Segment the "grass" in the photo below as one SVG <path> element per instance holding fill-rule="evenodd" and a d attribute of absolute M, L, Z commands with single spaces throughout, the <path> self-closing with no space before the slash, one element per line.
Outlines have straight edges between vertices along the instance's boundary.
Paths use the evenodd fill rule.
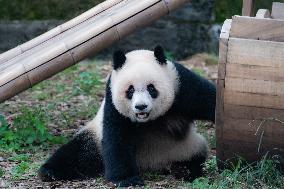
<path fill-rule="evenodd" d="M 1 137 L 0 146 L 1 148 L 8 151 L 18 151 L 24 148 L 31 148 L 36 145 L 57 144 L 61 144 L 66 141 L 66 138 L 61 136 L 54 136 L 50 134 L 47 130 L 45 126 L 49 120 L 48 121 L 49 116 L 45 114 L 48 114 L 43 109 L 39 107 L 35 107 L 34 109 L 30 109 L 26 107 L 21 107 L 19 114 L 15 116 L 12 123 L 12 127 L 9 126 L 2 115 L 0 115 L 0 139 Z"/>
<path fill-rule="evenodd" d="M 284 186 L 284 177 L 277 168 L 279 162 L 272 160 L 267 159 L 267 156 L 264 156 L 262 160 L 256 163 L 252 164 L 247 164 L 243 159 L 238 159 L 238 162 L 236 166 L 232 167 L 232 169 L 226 169 L 218 173 L 216 167 L 217 167 L 216 162 L 215 156 L 208 160 L 205 165 L 205 169 L 207 173 L 207 177 L 202 177 L 195 180 L 191 183 L 187 183 L 186 186 L 192 188 L 204 189 L 206 188 L 211 189 L 216 188 L 220 189 L 231 188 L 283 188 Z"/>

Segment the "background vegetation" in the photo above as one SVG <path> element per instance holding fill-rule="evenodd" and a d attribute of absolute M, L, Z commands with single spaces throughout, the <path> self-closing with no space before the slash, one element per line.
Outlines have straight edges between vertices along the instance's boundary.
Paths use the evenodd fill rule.
<path fill-rule="evenodd" d="M 227 18 L 229 18 L 234 15 L 239 15 L 241 14 L 242 6 L 242 0 L 215 0 L 215 12 L 216 22 L 221 23 Z M 256 10 L 263 8 L 271 10 L 272 4 L 272 2 L 280 2 L 284 3 L 284 0 L 256 0 Z"/>
<path fill-rule="evenodd" d="M 0 0 L 0 20 L 30 20 L 53 19 L 70 19 L 91 8 L 104 0 L 40 0 Z M 229 18 L 234 15 L 238 15 L 241 14 L 242 0 L 215 0 L 215 12 L 216 22 L 221 23 L 227 18 Z M 273 1 L 284 2 L 284 0 L 256 0 L 256 10 L 260 8 L 264 8 L 271 9 L 271 5 Z"/>
<path fill-rule="evenodd" d="M 52 19 L 70 19 L 91 8 L 104 0 L 0 0 L 0 19 L 5 20 L 31 20 Z"/>

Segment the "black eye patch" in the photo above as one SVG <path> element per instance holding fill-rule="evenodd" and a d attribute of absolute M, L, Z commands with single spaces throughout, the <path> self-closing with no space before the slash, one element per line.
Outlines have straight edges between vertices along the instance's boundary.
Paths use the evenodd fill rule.
<path fill-rule="evenodd" d="M 135 90 L 133 86 L 134 85 L 130 85 L 126 92 L 126 98 L 130 99 L 128 100 L 132 99 L 133 93 L 134 95 Z"/>
<path fill-rule="evenodd" d="M 148 86 L 147 84 L 147 89 L 152 98 L 157 98 L 158 94 L 158 92 L 153 84 L 149 84 Z"/>

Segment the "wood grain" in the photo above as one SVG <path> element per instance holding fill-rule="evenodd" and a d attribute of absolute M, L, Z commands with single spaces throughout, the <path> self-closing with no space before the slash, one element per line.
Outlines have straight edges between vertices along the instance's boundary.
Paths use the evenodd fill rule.
<path fill-rule="evenodd" d="M 224 95 L 224 103 L 226 104 L 239 105 L 257 107 L 263 107 L 267 108 L 280 109 L 284 110 L 284 99 L 283 97 L 267 95 L 256 94 L 248 93 L 234 92 L 225 90 Z"/>
<path fill-rule="evenodd" d="M 248 119 L 253 120 L 272 119 L 278 119 L 284 121 L 284 112 L 283 110 L 267 108 L 253 107 L 245 106 L 238 105 L 224 104 L 224 117 L 238 119 Z"/>
<path fill-rule="evenodd" d="M 237 140 L 248 141 L 254 142 L 255 141 L 251 138 L 258 138 L 263 130 L 265 132 L 265 136 L 271 143 L 282 144 L 284 145 L 284 140 L 282 140 L 284 137 L 284 123 L 278 122 L 280 121 L 270 120 L 256 120 L 242 119 L 238 118 L 238 119 L 224 117 L 223 139 L 229 139 L 237 135 L 239 135 Z"/>
<path fill-rule="evenodd" d="M 251 65 L 265 66 L 270 67 L 279 68 L 283 68 L 284 66 L 284 43 L 278 42 L 265 41 L 245 39 L 231 38 L 229 39 L 228 45 L 227 64 L 232 63 Z"/>
<path fill-rule="evenodd" d="M 216 152 L 218 157 L 223 157 L 223 135 L 224 117 L 224 80 L 218 79 L 217 82 L 217 86 L 216 105 L 215 118 L 216 124 Z"/>
<path fill-rule="evenodd" d="M 230 37 L 249 39 L 263 40 L 276 41 L 283 42 L 284 40 L 284 20 L 268 19 L 262 19 L 251 17 L 234 16 L 232 20 L 232 25 L 230 35 Z"/>
<path fill-rule="evenodd" d="M 243 0 L 243 4 L 242 13 L 243 16 L 254 16 L 254 12 L 255 0 Z"/>
<path fill-rule="evenodd" d="M 277 2 L 273 2 L 272 9 L 272 18 L 279 19 L 284 19 L 284 3 Z"/>
<path fill-rule="evenodd" d="M 279 82 L 269 81 L 250 79 L 240 78 L 236 78 L 226 77 L 225 81 L 226 91 L 232 91 L 248 93 L 264 94 L 268 95 L 277 96 L 282 96 L 284 99 L 284 82 Z"/>
<path fill-rule="evenodd" d="M 229 77 L 241 78 L 248 79 L 264 80 L 267 81 L 284 82 L 284 67 L 279 68 L 263 66 L 257 66 L 251 65 L 239 64 L 233 63 L 235 64 L 227 64 L 226 67 L 226 76 Z"/>
<path fill-rule="evenodd" d="M 218 79 L 224 79 L 226 74 L 226 68 L 227 56 L 228 46 L 229 34 L 231 26 L 231 19 L 226 19 L 228 20 L 225 20 L 224 24 L 223 24 L 219 40 L 219 53 L 218 70 Z"/>

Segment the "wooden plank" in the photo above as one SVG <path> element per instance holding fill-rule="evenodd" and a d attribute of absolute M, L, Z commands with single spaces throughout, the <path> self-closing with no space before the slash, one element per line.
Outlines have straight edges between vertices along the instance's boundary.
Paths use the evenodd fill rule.
<path fill-rule="evenodd" d="M 248 93 L 235 92 L 229 91 L 225 89 L 224 96 L 224 103 L 226 104 L 239 105 L 257 107 L 263 107 L 277 109 L 284 109 L 284 99 L 283 97 L 267 95 L 256 94 Z"/>
<path fill-rule="evenodd" d="M 269 10 L 267 9 L 260 9 L 257 11 L 256 18 L 271 18 L 271 15 Z"/>
<path fill-rule="evenodd" d="M 263 40 L 276 41 L 283 42 L 284 40 L 284 20 L 268 19 L 262 19 L 251 17 L 234 16 L 232 20 L 232 25 L 230 35 L 230 37 L 240 38 L 251 39 Z"/>
<path fill-rule="evenodd" d="M 224 141 L 224 158 L 220 161 L 225 161 L 225 166 L 231 165 L 229 164 L 232 163 L 238 163 L 238 158 L 241 157 L 245 159 L 246 161 L 250 162 L 254 162 L 263 158 L 264 155 L 268 154 L 267 158 L 271 158 L 276 155 L 279 157 L 279 155 L 283 157 L 284 156 L 283 147 L 282 149 L 276 148 L 273 146 L 267 145 L 264 143 L 261 148 L 259 153 L 257 148 L 258 144 L 254 143 L 242 141 L 236 141 L 233 139 L 227 139 L 225 140 Z"/>
<path fill-rule="evenodd" d="M 219 57 L 218 74 L 218 79 L 224 79 L 226 74 L 226 66 L 227 58 L 228 44 L 229 34 L 231 26 L 231 19 L 226 19 L 224 23 L 222 27 L 222 28 L 219 41 Z"/>
<path fill-rule="evenodd" d="M 256 66 L 252 65 L 236 64 L 227 64 L 226 67 L 226 77 L 232 77 L 239 78 L 252 79 L 269 81 L 273 81 L 277 82 L 279 81 L 284 82 L 284 67 L 278 68 L 272 67 Z"/>
<path fill-rule="evenodd" d="M 252 16 L 250 17 L 254 16 L 254 12 L 255 0 L 243 0 L 243 4 L 242 13 L 243 16 Z"/>
<path fill-rule="evenodd" d="M 223 146 L 223 128 L 224 122 L 223 118 L 224 114 L 224 80 L 217 79 L 217 85 L 216 104 L 216 111 L 215 115 L 216 133 L 216 152 L 217 158 L 222 159 L 223 157 L 223 150 L 222 152 Z"/>
<path fill-rule="evenodd" d="M 217 87 L 216 102 L 215 120 L 216 128 L 216 155 L 218 159 L 222 159 L 224 158 L 223 151 L 223 125 L 224 105 L 223 107 L 224 99 L 224 80 L 226 73 L 225 74 L 226 68 L 227 56 L 228 46 L 228 42 L 231 25 L 231 19 L 227 19 L 224 23 L 222 27 L 222 28 L 219 41 L 219 52 L 218 73 Z M 222 163 L 218 160 L 218 167 L 221 168 L 222 167 Z"/>
<path fill-rule="evenodd" d="M 261 120 L 256 121 L 243 119 L 232 119 L 224 118 L 223 148 L 222 151 L 224 156 L 219 160 L 224 161 L 228 160 L 227 163 L 237 163 L 233 161 L 238 159 L 240 157 L 244 158 L 247 162 L 253 162 L 260 159 L 268 153 L 268 159 L 276 155 L 284 157 L 284 127 L 283 123 L 275 122 L 266 122 L 261 125 Z"/>
<path fill-rule="evenodd" d="M 245 141 L 250 142 L 258 142 L 255 139 L 259 138 L 260 135 L 263 131 L 265 135 L 264 135 L 270 143 L 278 144 L 282 144 L 284 148 L 284 122 L 277 121 L 269 119 L 258 120 L 242 119 L 237 119 L 224 117 L 223 138 L 226 139 L 232 139 L 239 135 L 236 139 L 237 140 Z"/>
<path fill-rule="evenodd" d="M 248 119 L 253 120 L 272 119 L 278 119 L 284 121 L 284 110 L 275 109 L 267 108 L 252 107 L 235 105 L 228 104 L 224 104 L 224 117 L 238 119 Z"/>
<path fill-rule="evenodd" d="M 229 39 L 228 45 L 227 64 L 232 63 L 251 65 L 265 66 L 277 68 L 283 68 L 284 66 L 284 43 L 278 42 L 265 41 L 245 39 L 231 38 Z"/>
<path fill-rule="evenodd" d="M 279 19 L 284 19 L 284 3 L 277 2 L 273 2 L 272 9 L 272 18 Z"/>
<path fill-rule="evenodd" d="M 225 82 L 226 90 L 229 91 L 233 91 L 249 93 L 265 94 L 270 95 L 276 96 L 280 96 L 284 97 L 284 82 L 278 82 L 259 80 L 250 79 L 240 78 L 236 78 L 226 77 Z"/>
<path fill-rule="evenodd" d="M 282 148 L 282 153 L 284 156 L 284 124 L 279 122 L 271 121 L 262 122 L 261 120 L 254 121 L 256 120 L 237 119 L 225 118 L 224 120 L 223 147 L 223 151 L 224 159 L 232 157 L 236 155 L 240 155 L 248 160 L 256 160 L 269 151 L 273 153 L 278 152 L 278 155 Z M 230 144 L 230 148 L 229 149 L 227 145 Z"/>

